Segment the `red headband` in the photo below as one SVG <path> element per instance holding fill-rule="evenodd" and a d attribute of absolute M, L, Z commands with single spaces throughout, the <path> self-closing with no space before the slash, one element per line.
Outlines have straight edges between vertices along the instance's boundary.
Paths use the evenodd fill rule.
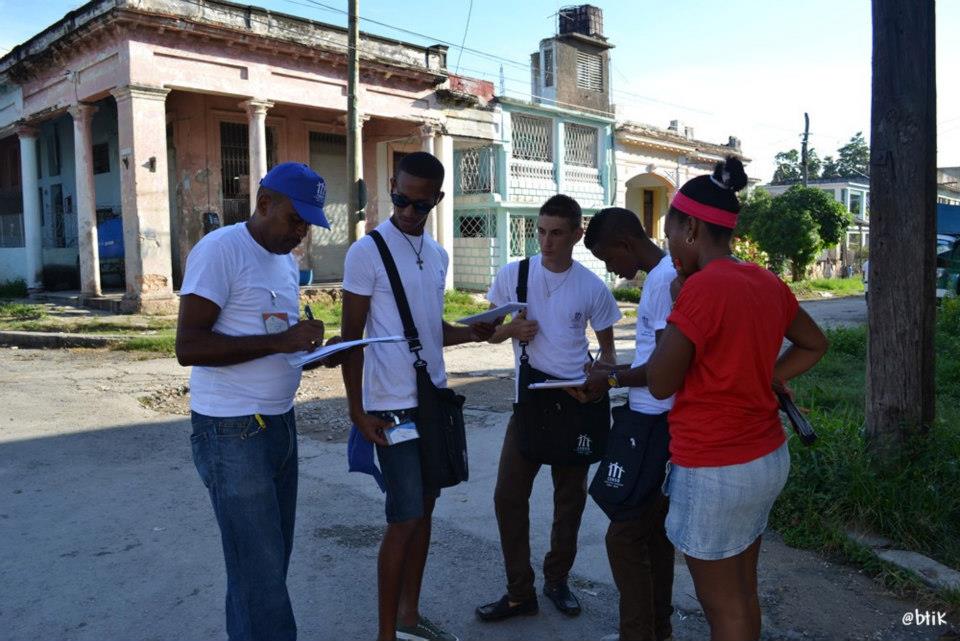
<path fill-rule="evenodd" d="M 703 204 L 685 195 L 678 190 L 672 201 L 671 206 L 686 214 L 707 222 L 731 229 L 735 228 L 737 223 L 737 213 Z"/>

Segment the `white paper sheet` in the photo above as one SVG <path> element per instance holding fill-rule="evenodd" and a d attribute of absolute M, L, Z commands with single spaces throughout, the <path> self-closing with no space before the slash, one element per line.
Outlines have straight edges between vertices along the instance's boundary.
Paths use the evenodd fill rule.
<path fill-rule="evenodd" d="M 459 319 L 456 322 L 460 324 L 469 325 L 482 322 L 494 322 L 496 320 L 515 313 L 526 308 L 526 303 L 511 302 L 478 314 Z"/>
<path fill-rule="evenodd" d="M 552 389 L 572 387 L 581 387 L 586 381 L 586 377 L 566 380 L 556 379 L 548 379 L 543 382 L 529 384 L 527 388 L 533 390 L 542 389 Z"/>
<path fill-rule="evenodd" d="M 352 341 L 341 342 L 329 346 L 321 347 L 311 352 L 299 352 L 287 355 L 287 359 L 292 367 L 302 367 L 308 364 L 325 358 L 338 352 L 355 347 L 368 345 L 377 343 L 398 342 L 402 342 L 406 340 L 403 336 L 390 336 L 386 337 L 368 338 Z"/>

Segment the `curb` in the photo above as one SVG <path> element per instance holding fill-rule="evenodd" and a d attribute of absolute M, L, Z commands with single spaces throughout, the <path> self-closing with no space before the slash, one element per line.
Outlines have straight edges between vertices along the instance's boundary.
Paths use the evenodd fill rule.
<path fill-rule="evenodd" d="M 117 336 L 97 336 L 86 334 L 16 331 L 0 331 L 0 344 L 15 347 L 42 349 L 57 349 L 83 347 L 90 348 L 100 348 L 109 347 L 123 342 L 127 339 Z"/>
<path fill-rule="evenodd" d="M 960 589 L 960 572 L 918 553 L 906 550 L 895 549 L 894 544 L 885 538 L 855 530 L 848 530 L 845 535 L 851 540 L 867 548 L 879 558 L 913 574 L 930 587 L 940 590 L 955 590 Z"/>

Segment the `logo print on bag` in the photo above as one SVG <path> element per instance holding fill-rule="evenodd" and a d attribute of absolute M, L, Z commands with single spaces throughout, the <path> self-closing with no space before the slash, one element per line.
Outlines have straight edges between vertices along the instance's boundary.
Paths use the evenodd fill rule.
<path fill-rule="evenodd" d="M 577 454 L 584 455 L 590 455 L 592 452 L 592 442 L 590 438 L 585 434 L 581 434 L 577 440 L 577 446 L 576 450 Z"/>
<path fill-rule="evenodd" d="M 618 488 L 622 487 L 622 477 L 625 471 L 625 470 L 622 466 L 615 462 L 610 462 L 608 465 L 608 473 L 606 481 L 606 485 L 610 487 Z"/>

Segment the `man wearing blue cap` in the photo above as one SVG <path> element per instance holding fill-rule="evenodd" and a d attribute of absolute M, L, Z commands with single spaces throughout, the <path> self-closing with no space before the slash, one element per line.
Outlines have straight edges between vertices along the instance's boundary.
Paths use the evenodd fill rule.
<path fill-rule="evenodd" d="M 324 215 L 325 181 L 303 163 L 285 163 L 275 166 L 260 182 L 254 214 L 246 223 L 223 227 L 203 237 L 188 256 L 182 287 L 176 345 L 179 364 L 193 367 L 190 382 L 193 433 L 191 439 L 194 461 L 204 485 L 208 488 L 220 530 L 227 571 L 226 620 L 230 641 L 283 641 L 296 639 L 296 626 L 286 585 L 294 529 L 298 469 L 296 433 L 293 400 L 301 379 L 301 370 L 290 365 L 283 354 L 314 350 L 324 342 L 323 322 L 299 319 L 299 270 L 290 252 L 303 240 L 312 224 L 330 228 Z"/>

